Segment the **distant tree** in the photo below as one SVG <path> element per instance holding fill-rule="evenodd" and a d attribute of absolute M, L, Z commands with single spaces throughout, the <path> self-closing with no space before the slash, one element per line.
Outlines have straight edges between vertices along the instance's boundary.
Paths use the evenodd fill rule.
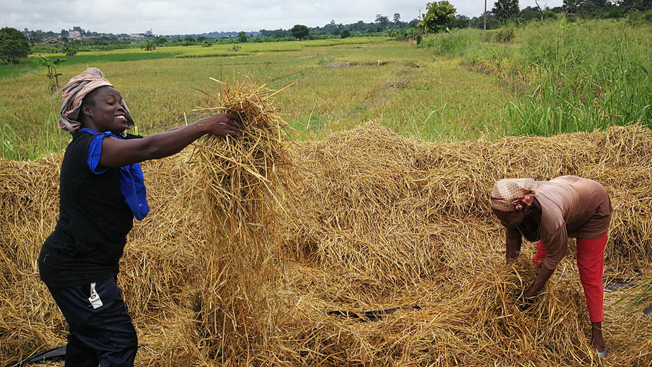
<path fill-rule="evenodd" d="M 282 29 L 274 30 L 264 30 L 264 29 L 260 31 L 262 37 L 286 37 L 290 35 L 290 31 Z"/>
<path fill-rule="evenodd" d="M 210 47 L 212 46 L 212 42 L 210 40 L 206 39 L 201 43 L 202 48 L 203 47 Z"/>
<path fill-rule="evenodd" d="M 644 12 L 652 10 L 652 0 L 620 0 L 622 1 L 617 1 L 618 5 L 622 8 L 624 12 L 630 12 L 637 11 Z"/>
<path fill-rule="evenodd" d="M 161 46 L 165 45 L 167 42 L 167 38 L 161 36 L 157 41 L 158 45 Z"/>
<path fill-rule="evenodd" d="M 470 20 L 468 16 L 462 15 L 458 15 L 451 21 L 450 26 L 451 28 L 455 28 L 462 29 L 468 27 L 469 25 Z"/>
<path fill-rule="evenodd" d="M 542 22 L 544 17 L 544 13 L 543 9 L 539 3 L 539 0 L 535 0 L 535 3 L 540 12 L 540 18 Z"/>
<path fill-rule="evenodd" d="M 365 25 L 363 21 L 361 20 L 360 20 L 354 24 L 351 25 L 351 30 L 358 31 L 364 31 Z"/>
<path fill-rule="evenodd" d="M 31 46 L 33 46 L 37 43 L 40 43 L 41 40 L 40 40 L 36 31 L 31 31 L 29 38 L 29 43 L 30 41 Z"/>
<path fill-rule="evenodd" d="M 399 13 L 395 13 L 393 17 L 393 21 L 398 25 L 400 24 L 400 17 L 401 17 Z"/>
<path fill-rule="evenodd" d="M 243 31 L 242 31 L 238 33 L 238 41 L 242 43 L 246 43 L 247 41 L 247 36 L 245 32 Z"/>
<path fill-rule="evenodd" d="M 427 32 L 431 32 L 436 33 L 446 28 L 451 23 L 455 16 L 456 11 L 455 7 L 446 0 L 443 0 L 438 2 L 427 3 L 427 10 L 426 14 L 422 14 L 422 19 L 417 26 L 423 29 Z"/>
<path fill-rule="evenodd" d="M 351 36 L 350 31 L 346 29 L 345 29 L 341 32 L 340 37 L 343 38 L 347 38 Z"/>
<path fill-rule="evenodd" d="M 142 48 L 146 50 L 144 51 L 154 51 L 156 48 L 156 43 L 151 40 L 146 40 L 141 47 Z"/>
<path fill-rule="evenodd" d="M 65 62 L 65 59 L 56 58 L 55 60 L 48 59 L 43 56 L 39 54 L 39 59 L 35 59 L 34 62 L 40 65 L 46 66 L 48 70 L 47 76 L 50 81 L 50 92 L 52 93 L 59 88 L 58 77 L 62 75 L 61 73 L 57 73 L 56 69 L 60 63 Z"/>
<path fill-rule="evenodd" d="M 519 0 L 498 0 L 494 3 L 494 7 L 491 12 L 496 16 L 496 18 L 504 22 L 518 15 L 520 10 L 519 7 Z"/>
<path fill-rule="evenodd" d="M 71 42 L 69 42 L 64 45 L 62 50 L 66 56 L 75 56 L 78 52 L 78 50 L 75 44 Z"/>
<path fill-rule="evenodd" d="M 291 30 L 291 32 L 292 36 L 300 40 L 302 40 L 308 37 L 309 35 L 309 29 L 304 25 L 295 25 Z"/>
<path fill-rule="evenodd" d="M 5 61 L 10 65 L 18 64 L 21 58 L 27 57 L 31 50 L 28 40 L 23 33 L 16 29 L 12 28 L 2 28 L 0 31 L 0 59 Z"/>
<path fill-rule="evenodd" d="M 581 15 L 593 15 L 596 13 L 609 13 L 611 9 L 616 7 L 606 0 L 563 0 L 563 9 L 568 16 Z M 631 5 L 635 3 L 628 0 L 625 0 L 617 2 L 619 8 L 626 12 L 629 11 L 637 11 L 635 10 L 644 11 L 652 9 L 652 0 L 645 0 L 637 1 L 638 4 L 648 3 L 648 9 L 644 7 L 636 8 L 637 7 L 632 8 Z"/>
<path fill-rule="evenodd" d="M 376 17 L 375 22 L 380 25 L 383 29 L 387 28 L 390 22 L 388 17 L 381 14 L 377 14 Z"/>
<path fill-rule="evenodd" d="M 563 8 L 567 15 L 572 17 L 573 16 L 577 14 L 579 10 L 579 8 L 585 0 L 564 0 L 563 3 Z"/>

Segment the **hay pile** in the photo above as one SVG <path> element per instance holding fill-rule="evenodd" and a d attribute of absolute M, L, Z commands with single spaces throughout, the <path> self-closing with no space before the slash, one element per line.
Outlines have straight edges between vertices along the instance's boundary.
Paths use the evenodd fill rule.
<path fill-rule="evenodd" d="M 589 365 L 597 362 L 589 341 L 590 324 L 574 260 L 574 249 L 556 271 L 536 307 L 525 313 L 516 306 L 515 297 L 529 285 L 537 274 L 528 263 L 535 246 L 524 244 L 522 260 L 516 267 L 505 267 L 503 230 L 491 214 L 488 201 L 494 181 L 507 177 L 532 177 L 543 181 L 566 173 L 591 178 L 603 183 L 612 196 L 615 211 L 606 258 L 607 282 L 618 282 L 644 272 L 636 281 L 651 279 L 652 244 L 647 230 L 651 216 L 650 155 L 652 132 L 638 127 L 613 128 L 606 132 L 572 134 L 548 138 L 507 138 L 495 144 L 481 141 L 446 144 L 427 144 L 404 138 L 374 123 L 349 132 L 337 134 L 327 141 L 302 145 L 296 153 L 296 168 L 290 181 L 303 183 L 300 202 L 291 209 L 293 217 L 302 219 L 300 226 L 288 225 L 284 253 L 294 253 L 298 264 L 293 264 L 286 290 L 301 314 L 278 341 L 285 346 L 281 359 L 292 365 L 343 364 L 378 365 L 488 365 L 498 361 L 502 365 Z M 649 364 L 652 360 L 650 320 L 641 314 L 622 314 L 608 307 L 605 336 L 611 349 L 610 363 L 624 366 Z M 339 319 L 324 314 L 325 310 L 357 311 L 387 309 L 418 304 L 422 310 L 400 310 L 380 322 L 360 323 L 353 319 Z M 622 295 L 616 292 L 607 294 L 607 306 Z"/>
<path fill-rule="evenodd" d="M 535 246 L 525 243 L 521 260 L 512 266 L 505 266 L 502 230 L 490 213 L 488 199 L 493 182 L 504 177 L 533 177 L 542 181 L 568 173 L 601 181 L 611 195 L 615 212 L 606 257 L 605 276 L 609 284 L 631 279 L 632 286 L 652 279 L 650 230 L 652 131 L 638 127 L 612 128 L 605 132 L 571 134 L 548 138 L 506 138 L 495 144 L 483 141 L 444 144 L 425 143 L 407 139 L 372 123 L 323 141 L 287 145 L 282 138 L 282 124 L 269 100 L 271 92 L 249 84 L 235 84 L 207 104 L 243 114 L 247 133 L 241 140 L 207 140 L 175 157 L 143 164 L 152 213 L 132 230 L 121 266 L 120 280 L 142 345 L 137 357 L 138 366 L 240 365 L 469 366 L 540 366 L 599 365 L 589 343 L 590 324 L 572 250 L 556 271 L 535 307 L 521 312 L 515 298 L 537 275 L 529 263 Z M 66 324 L 37 276 L 36 260 L 41 243 L 53 228 L 58 213 L 56 189 L 60 155 L 28 163 L 0 160 L 0 249 L 0 317 L 7 322 L 0 324 L 0 365 L 13 365 L 31 353 L 65 344 Z M 607 307 L 631 289 L 626 286 L 606 293 L 605 337 L 611 352 L 604 364 L 618 366 L 652 364 L 652 319 L 641 312 L 619 312 L 632 297 L 615 307 Z"/>

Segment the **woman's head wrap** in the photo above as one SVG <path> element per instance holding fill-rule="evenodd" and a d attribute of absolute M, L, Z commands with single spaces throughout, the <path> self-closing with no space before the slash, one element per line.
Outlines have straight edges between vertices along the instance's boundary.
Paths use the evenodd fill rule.
<path fill-rule="evenodd" d="M 79 130 L 81 124 L 79 120 L 79 116 L 81 112 L 81 108 L 84 97 L 94 90 L 104 86 L 113 86 L 110 82 L 104 78 L 103 74 L 98 68 L 88 68 L 87 70 L 71 79 L 62 90 L 62 104 L 58 126 L 72 134 Z M 124 109 L 129 127 L 134 127 L 134 122 L 129 110 L 123 99 L 119 102 Z"/>
<path fill-rule="evenodd" d="M 531 178 L 525 178 L 523 179 L 502 179 L 494 184 L 490 201 L 491 207 L 497 210 L 508 212 L 517 210 L 517 206 L 522 205 L 522 199 L 528 194 L 536 194 L 536 181 Z"/>

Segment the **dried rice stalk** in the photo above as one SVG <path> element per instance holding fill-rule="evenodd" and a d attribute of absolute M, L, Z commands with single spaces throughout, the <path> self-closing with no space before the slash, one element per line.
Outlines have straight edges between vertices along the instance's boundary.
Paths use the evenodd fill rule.
<path fill-rule="evenodd" d="M 276 186 L 279 179 L 276 175 L 278 166 L 289 163 L 287 144 L 283 142 L 285 124 L 279 116 L 270 99 L 275 93 L 247 78 L 240 83 L 222 83 L 222 91 L 215 97 L 206 92 L 208 107 L 202 111 L 237 113 L 241 118 L 241 136 L 237 138 L 208 138 L 196 146 L 195 152 L 201 187 L 206 187 L 205 212 L 207 214 L 204 225 L 210 228 L 202 260 L 204 274 L 201 279 L 199 296 L 198 331 L 203 338 L 200 342 L 205 355 L 220 362 L 239 365 L 248 363 L 266 350 L 268 340 L 275 331 L 273 320 L 275 316 L 274 297 L 280 273 L 275 266 L 277 235 L 277 212 L 281 209 Z"/>

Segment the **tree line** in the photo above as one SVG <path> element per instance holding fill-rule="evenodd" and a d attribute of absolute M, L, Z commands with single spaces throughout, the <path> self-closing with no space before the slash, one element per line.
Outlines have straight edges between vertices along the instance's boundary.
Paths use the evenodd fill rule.
<path fill-rule="evenodd" d="M 159 46 L 184 46 L 199 45 L 207 47 L 217 43 L 221 44 L 255 42 L 268 42 L 328 38 L 384 35 L 404 39 L 417 39 L 417 44 L 424 34 L 471 27 L 475 28 L 494 29 L 499 28 L 509 22 L 521 24 L 534 20 L 555 18 L 559 13 L 569 17 L 609 19 L 626 17 L 635 18 L 645 22 L 652 22 L 652 0 L 564 0 L 563 6 L 554 8 L 542 7 L 539 0 L 535 0 L 536 7 L 519 8 L 518 0 L 496 0 L 490 10 L 472 18 L 462 15 L 456 15 L 456 9 L 448 0 L 427 3 L 425 12 L 416 19 L 402 21 L 400 13 L 394 13 L 391 18 L 382 14 L 377 14 L 373 22 L 360 21 L 349 24 L 336 23 L 334 19 L 324 26 L 308 27 L 299 23 L 288 29 L 266 30 L 262 29 L 258 32 L 220 32 L 224 37 L 208 38 L 209 34 L 199 35 L 155 36 L 151 31 L 145 32 L 145 41 L 134 43 L 127 34 L 101 34 L 76 27 L 74 29 L 87 38 L 80 40 L 70 40 L 68 31 L 55 32 L 31 31 L 26 28 L 22 31 L 12 28 L 0 28 L 0 59 L 14 65 L 33 51 L 45 52 L 54 50 L 72 56 L 81 50 L 107 50 L 119 48 L 141 47 L 149 51 Z M 54 44 L 41 43 L 45 38 L 57 40 Z"/>

